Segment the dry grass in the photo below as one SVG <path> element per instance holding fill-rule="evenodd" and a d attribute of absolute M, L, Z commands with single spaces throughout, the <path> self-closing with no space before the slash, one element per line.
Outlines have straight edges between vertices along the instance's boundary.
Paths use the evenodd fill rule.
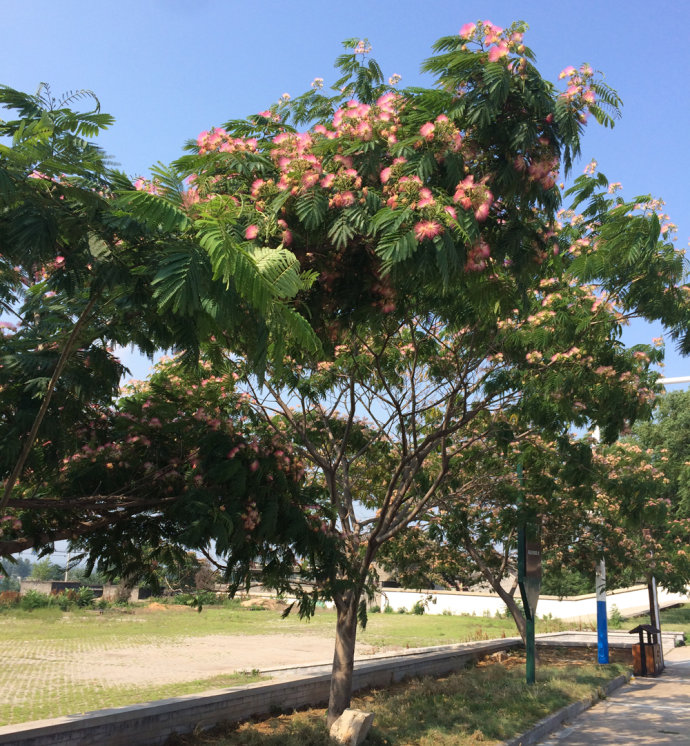
<path fill-rule="evenodd" d="M 475 743 L 496 744 L 525 731 L 541 718 L 573 702 L 596 694 L 612 679 L 629 669 L 629 655 L 612 650 L 612 665 L 600 666 L 593 661 L 594 652 L 549 650 L 539 653 L 536 684 L 528 687 L 524 681 L 524 654 L 508 655 L 501 663 L 489 658 L 459 673 L 437 679 L 429 678 L 409 681 L 384 690 L 374 690 L 354 698 L 352 707 L 375 712 L 375 725 L 366 742 L 371 746 L 468 746 Z M 310 709 L 298 713 L 273 717 L 178 739 L 174 742 L 188 746 L 332 746 L 333 742 L 327 734 L 323 709 Z"/>

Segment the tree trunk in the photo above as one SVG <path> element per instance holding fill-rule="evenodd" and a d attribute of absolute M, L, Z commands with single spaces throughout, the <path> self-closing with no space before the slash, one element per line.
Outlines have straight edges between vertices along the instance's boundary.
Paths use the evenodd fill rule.
<path fill-rule="evenodd" d="M 359 601 L 359 593 L 350 590 L 336 601 L 337 614 L 335 646 L 330 687 L 330 692 L 327 716 L 327 725 L 329 729 L 335 720 L 349 707 L 351 699 L 355 646 L 357 626 L 357 612 Z"/>
<path fill-rule="evenodd" d="M 509 594 L 499 586 L 500 590 L 496 589 L 499 595 L 508 608 L 515 622 L 523 642 L 524 644 L 526 641 L 526 621 L 525 617 L 517 603 L 513 595 Z"/>
<path fill-rule="evenodd" d="M 523 643 L 526 643 L 526 619 L 515 599 L 514 594 L 517 588 L 517 579 L 515 582 L 511 592 L 506 591 L 501 585 L 500 579 L 495 576 L 490 567 L 483 559 L 479 553 L 473 546 L 470 540 L 466 539 L 464 543 L 468 553 L 476 563 L 482 573 L 493 589 L 499 596 L 506 605 L 515 622 Z"/>

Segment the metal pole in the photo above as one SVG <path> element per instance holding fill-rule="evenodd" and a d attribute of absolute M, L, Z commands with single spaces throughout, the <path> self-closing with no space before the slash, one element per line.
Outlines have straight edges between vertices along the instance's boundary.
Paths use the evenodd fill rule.
<path fill-rule="evenodd" d="M 607 619 L 606 580 L 605 562 L 603 558 L 597 563 L 596 570 L 596 577 L 595 582 L 597 614 L 597 632 L 598 664 L 609 664 L 609 658 L 608 630 Z"/>
<path fill-rule="evenodd" d="M 597 638 L 598 660 L 598 664 L 606 664 L 610 663 L 609 652 L 607 614 L 606 585 L 606 578 L 605 561 L 603 555 L 596 565 L 595 576 L 595 584 L 597 615 Z M 600 430 L 597 425 L 593 432 L 594 439 L 598 444 L 600 440 Z"/>
<path fill-rule="evenodd" d="M 526 624 L 525 635 L 526 669 L 526 683 L 531 686 L 536 680 L 535 609 L 531 607 L 525 587 L 527 566 L 527 518 L 525 513 L 524 498 L 522 491 L 524 487 L 524 478 L 522 461 L 517 464 L 517 472 L 518 482 L 521 488 L 518 504 L 520 515 L 518 533 L 518 574 Z"/>
<path fill-rule="evenodd" d="M 526 620 L 526 683 L 529 685 L 534 684 L 536 679 L 536 669 L 535 630 L 535 617 L 531 613 Z"/>
<path fill-rule="evenodd" d="M 652 576 L 651 581 L 648 585 L 648 589 L 650 605 L 650 621 L 651 625 L 660 630 L 659 634 L 660 654 L 662 667 L 665 665 L 664 660 L 663 644 L 661 636 L 660 611 L 658 601 L 657 585 L 655 577 Z"/>

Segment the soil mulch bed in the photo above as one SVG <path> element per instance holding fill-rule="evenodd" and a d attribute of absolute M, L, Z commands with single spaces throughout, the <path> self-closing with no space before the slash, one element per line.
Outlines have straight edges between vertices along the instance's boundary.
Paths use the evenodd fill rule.
<path fill-rule="evenodd" d="M 208 731 L 187 736 L 177 736 L 170 740 L 169 746 L 234 746 L 238 744 L 276 746 L 283 743 L 283 736 L 286 744 L 300 743 L 304 746 L 318 746 L 332 743 L 325 734 L 324 707 L 316 708 L 304 708 L 294 712 L 257 717 L 245 722 L 224 725 Z M 596 662 L 596 651 L 580 648 L 537 648 L 537 681 L 540 667 L 548 667 L 552 669 L 590 666 Z M 475 668 L 481 670 L 499 666 L 507 671 L 525 667 L 526 657 L 522 650 L 506 653 L 496 653 L 476 661 Z M 370 710 L 381 697 L 381 690 L 372 689 L 358 692 L 353 698 L 352 708 Z M 610 663 L 632 665 L 632 655 L 630 650 L 610 649 Z M 410 686 L 409 682 L 400 682 L 385 689 L 385 696 L 389 699 L 404 697 Z M 476 732 L 470 735 L 470 742 L 481 741 L 487 744 L 499 742 Z M 374 737 L 372 744 L 389 744 L 386 738 Z M 441 684 L 457 674 L 434 678 L 437 683 Z M 418 741 L 401 741 L 393 740 L 392 743 L 414 744 Z M 424 739 L 423 744 L 434 742 Z"/>

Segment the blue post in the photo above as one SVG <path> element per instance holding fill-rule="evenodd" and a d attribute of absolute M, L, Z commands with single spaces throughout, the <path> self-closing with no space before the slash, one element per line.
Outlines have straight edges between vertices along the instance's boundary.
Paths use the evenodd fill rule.
<path fill-rule="evenodd" d="M 605 570 L 605 562 L 602 558 L 597 564 L 596 580 L 597 630 L 598 664 L 609 664 L 609 651 L 607 621 L 606 587 Z"/>

